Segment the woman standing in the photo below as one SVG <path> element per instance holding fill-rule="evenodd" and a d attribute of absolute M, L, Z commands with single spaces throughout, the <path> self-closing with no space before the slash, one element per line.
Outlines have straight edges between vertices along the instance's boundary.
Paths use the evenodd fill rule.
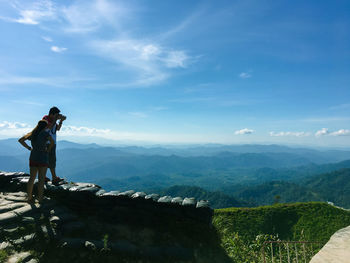
<path fill-rule="evenodd" d="M 40 120 L 35 128 L 29 133 L 25 135 L 18 140 L 20 144 L 26 148 L 31 151 L 29 160 L 30 172 L 30 178 L 27 185 L 27 195 L 28 193 L 27 201 L 32 203 L 33 199 L 33 194 L 32 196 L 34 182 L 37 174 L 39 182 L 38 185 L 38 199 L 40 203 L 43 200 L 44 182 L 46 175 L 48 164 L 48 153 L 54 145 L 54 141 L 51 137 L 47 128 L 48 122 L 45 120 Z M 25 141 L 30 139 L 32 147 L 30 147 Z M 48 147 L 47 145 L 47 141 L 51 141 Z"/>

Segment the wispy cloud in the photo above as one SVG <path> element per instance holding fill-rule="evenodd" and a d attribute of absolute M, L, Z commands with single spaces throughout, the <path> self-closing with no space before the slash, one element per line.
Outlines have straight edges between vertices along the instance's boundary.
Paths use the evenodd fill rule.
<path fill-rule="evenodd" d="M 128 114 L 133 117 L 140 118 L 147 118 L 148 116 L 146 113 L 142 112 L 129 112 Z"/>
<path fill-rule="evenodd" d="M 164 61 L 166 66 L 169 68 L 186 68 L 189 61 L 189 56 L 183 51 L 169 51 L 165 56 L 165 57 L 161 59 Z"/>
<path fill-rule="evenodd" d="M 151 107 L 150 110 L 151 111 L 164 111 L 170 109 L 168 107 L 160 106 L 153 106 L 155 107 Z"/>
<path fill-rule="evenodd" d="M 0 86 L 13 85 L 19 84 L 24 85 L 37 84 L 57 87 L 62 88 L 69 88 L 70 84 L 77 83 L 81 82 L 82 83 L 90 82 L 96 80 L 93 78 L 87 78 L 74 76 L 50 77 L 33 77 L 13 75 L 6 72 L 0 70 Z"/>
<path fill-rule="evenodd" d="M 55 4 L 49 0 L 42 0 L 21 5 L 16 2 L 12 5 L 19 15 L 18 19 L 12 17 L 12 22 L 24 23 L 28 24 L 37 25 L 46 20 L 56 20 L 57 23 L 45 24 L 46 29 L 52 26 L 62 34 L 68 34 L 72 37 L 76 37 L 77 34 L 85 33 L 84 47 L 88 47 L 87 51 L 91 54 L 107 60 L 113 61 L 117 66 L 117 70 L 124 78 L 118 78 L 118 84 L 112 81 L 103 87 L 128 88 L 147 86 L 161 83 L 168 79 L 174 74 L 174 70 L 186 68 L 195 61 L 195 57 L 189 55 L 188 51 L 180 49 L 175 49 L 169 45 L 160 42 L 159 36 L 149 35 L 142 38 L 130 34 L 133 25 L 128 24 L 132 17 L 136 17 L 135 11 L 138 8 L 130 3 L 122 1 L 94 0 L 88 2 L 79 0 L 65 4 L 58 2 Z M 101 32 L 108 27 L 109 32 L 114 32 L 113 39 L 104 37 L 104 39 L 97 37 L 96 32 Z M 67 47 L 51 46 L 51 50 L 57 53 L 61 53 L 67 50 Z M 51 38 L 44 36 L 43 39 L 48 42 L 52 42 Z M 174 31 L 182 30 L 186 23 Z"/>
<path fill-rule="evenodd" d="M 277 132 L 271 131 L 273 132 L 269 132 L 269 135 L 273 137 L 283 137 L 287 136 L 298 137 L 302 137 L 309 136 L 312 134 L 308 132 L 291 132 L 289 131 L 285 132 L 281 131 L 283 132 Z"/>
<path fill-rule="evenodd" d="M 33 84 L 31 83 L 38 84 L 48 84 L 49 80 L 47 78 L 35 77 L 20 76 L 8 74 L 3 72 L 0 72 L 0 85 L 22 84 Z"/>
<path fill-rule="evenodd" d="M 188 103 L 205 102 L 211 102 L 217 100 L 215 97 L 189 97 L 185 98 L 179 98 L 170 100 L 170 102 L 183 103 Z"/>
<path fill-rule="evenodd" d="M 43 21 L 56 19 L 56 8 L 52 1 L 48 0 L 41 0 L 33 2 L 31 1 L 21 2 L 11 2 L 12 7 L 18 11 L 19 17 L 17 18 L 10 18 L 8 17 L 3 19 L 10 22 L 14 22 L 24 24 L 33 25 L 37 25 Z"/>
<path fill-rule="evenodd" d="M 316 123 L 323 123 L 332 122 L 345 121 L 349 121 L 350 119 L 349 117 L 322 117 L 318 118 L 310 118 L 302 119 L 301 121 L 305 122 Z"/>
<path fill-rule="evenodd" d="M 137 85 L 147 85 L 156 84 L 165 80 L 170 76 L 170 69 L 185 68 L 189 62 L 190 58 L 185 51 L 177 50 L 169 50 L 154 42 L 135 39 L 119 39 L 115 40 L 99 40 L 91 42 L 90 45 L 96 54 L 103 56 L 105 58 L 113 61 L 124 67 L 125 70 L 130 70 L 136 73 L 137 79 L 138 80 L 131 82 Z"/>
<path fill-rule="evenodd" d="M 52 45 L 51 50 L 56 53 L 61 53 L 67 50 L 67 48 L 55 46 L 53 46 Z"/>
<path fill-rule="evenodd" d="M 247 79 L 252 77 L 252 75 L 251 74 L 246 72 L 243 72 L 239 74 L 239 77 L 243 79 Z"/>
<path fill-rule="evenodd" d="M 46 36 L 41 36 L 43 37 L 41 38 L 47 42 L 53 42 L 52 38 Z"/>
<path fill-rule="evenodd" d="M 160 35 L 159 39 L 165 39 L 174 37 L 174 36 L 184 32 L 185 31 L 191 27 L 195 22 L 200 20 L 200 19 L 204 13 L 204 9 L 198 9 L 182 20 L 176 25 Z"/>
<path fill-rule="evenodd" d="M 246 128 L 243 129 L 235 131 L 236 136 L 237 135 L 242 135 L 251 134 L 255 131 L 254 130 Z"/>
<path fill-rule="evenodd" d="M 46 104 L 35 102 L 36 101 L 22 100 L 14 100 L 11 102 L 18 104 L 24 105 L 39 106 L 43 106 Z"/>
<path fill-rule="evenodd" d="M 129 16 L 131 16 L 129 8 L 127 8 L 125 2 L 118 1 L 97 0 L 88 2 L 84 1 L 77 1 L 73 4 L 69 6 L 63 7 L 61 10 L 62 16 L 68 24 L 67 25 L 64 30 L 68 32 L 75 33 L 87 33 L 98 30 L 101 27 L 106 24 L 118 28 L 122 20 L 127 20 Z"/>
<path fill-rule="evenodd" d="M 331 110 L 336 110 L 349 109 L 350 107 L 350 103 L 346 103 L 344 104 L 336 105 L 329 108 Z"/>

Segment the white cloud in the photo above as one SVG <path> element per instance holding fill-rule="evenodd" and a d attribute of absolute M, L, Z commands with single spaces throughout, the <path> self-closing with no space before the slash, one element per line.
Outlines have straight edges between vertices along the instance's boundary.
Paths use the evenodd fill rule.
<path fill-rule="evenodd" d="M 0 123 L 0 130 L 11 129 L 16 129 L 29 128 L 31 127 L 27 124 L 26 123 L 14 122 L 12 122 L 4 121 Z"/>
<path fill-rule="evenodd" d="M 29 125 L 25 123 L 15 122 L 2 121 L 1 123 L 0 121 L 0 134 L 1 136 L 12 137 L 17 137 L 22 136 L 27 133 L 31 131 L 34 128 Z"/>
<path fill-rule="evenodd" d="M 246 128 L 243 129 L 235 131 L 235 134 L 238 135 L 252 134 L 254 131 L 254 130 Z"/>
<path fill-rule="evenodd" d="M 277 137 L 292 136 L 297 137 L 301 137 L 310 136 L 311 134 L 307 132 L 288 132 L 290 131 L 286 132 L 275 132 L 273 131 L 269 133 L 271 135 L 269 136 Z"/>
<path fill-rule="evenodd" d="M 64 125 L 60 131 L 60 135 L 67 136 L 101 136 L 103 137 L 107 135 L 112 133 L 113 132 L 109 129 L 99 129 L 87 127 L 67 126 Z"/>
<path fill-rule="evenodd" d="M 239 74 L 239 77 L 243 79 L 247 79 L 252 77 L 252 75 L 246 72 L 243 72 Z"/>
<path fill-rule="evenodd" d="M 335 136 L 350 136 L 350 130 L 342 129 L 339 130 L 331 133 L 330 134 L 330 135 Z"/>
<path fill-rule="evenodd" d="M 48 0 L 40 0 L 42 1 L 28 2 L 23 2 L 20 4 L 17 2 L 12 3 L 12 5 L 18 12 L 20 16 L 19 18 L 15 19 L 9 19 L 9 21 L 25 24 L 32 25 L 36 25 L 45 20 L 51 20 L 56 18 L 56 9 L 52 1 Z"/>
<path fill-rule="evenodd" d="M 315 135 L 315 136 L 319 137 L 320 136 L 328 135 L 330 133 L 328 128 L 322 128 L 322 129 L 316 132 Z"/>
<path fill-rule="evenodd" d="M 67 48 L 55 46 L 52 46 L 51 49 L 52 51 L 57 53 L 61 53 L 67 50 Z"/>

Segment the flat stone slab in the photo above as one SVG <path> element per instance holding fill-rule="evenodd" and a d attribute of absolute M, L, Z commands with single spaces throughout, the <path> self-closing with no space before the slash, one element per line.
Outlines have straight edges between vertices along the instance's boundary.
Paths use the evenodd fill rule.
<path fill-rule="evenodd" d="M 0 206 L 0 213 L 5 213 L 5 212 L 13 210 L 24 206 L 28 205 L 28 203 L 20 202 L 16 203 L 12 202 L 6 205 Z"/>
<path fill-rule="evenodd" d="M 350 263 L 350 226 L 342 229 L 333 234 L 330 239 L 322 249 L 311 259 L 310 263 Z"/>
<path fill-rule="evenodd" d="M 37 204 L 31 205 L 27 204 L 27 205 L 21 207 L 4 213 L 0 214 L 0 224 L 6 223 L 10 221 L 14 220 L 19 216 L 27 214 L 29 212 L 33 211 L 33 206 L 37 208 L 40 206 Z"/>
<path fill-rule="evenodd" d="M 30 252 L 19 252 L 21 253 L 17 253 L 12 255 L 7 259 L 7 263 L 15 263 L 27 261 L 28 258 L 28 261 L 31 256 Z"/>
<path fill-rule="evenodd" d="M 11 201 L 3 199 L 0 199 L 0 207 L 5 206 L 9 204 L 13 203 L 16 201 Z M 2 198 L 1 196 L 0 198 Z"/>
<path fill-rule="evenodd" d="M 2 198 L 6 199 L 4 200 L 20 202 L 24 202 L 26 201 L 26 197 L 24 196 L 18 196 L 10 195 L 6 195 Z"/>

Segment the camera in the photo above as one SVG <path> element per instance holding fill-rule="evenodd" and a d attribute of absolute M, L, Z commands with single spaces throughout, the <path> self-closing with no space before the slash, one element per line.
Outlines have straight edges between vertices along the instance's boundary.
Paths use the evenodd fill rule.
<path fill-rule="evenodd" d="M 66 116 L 65 116 L 61 114 L 59 114 L 58 117 L 58 119 L 61 119 L 62 121 L 66 120 Z"/>

